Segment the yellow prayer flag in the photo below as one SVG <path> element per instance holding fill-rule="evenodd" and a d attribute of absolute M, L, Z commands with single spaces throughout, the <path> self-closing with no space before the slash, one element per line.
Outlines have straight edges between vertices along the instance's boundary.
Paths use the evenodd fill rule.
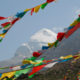
<path fill-rule="evenodd" d="M 35 62 L 31 61 L 31 64 L 37 65 L 35 64 L 40 64 L 42 62 Z"/>
<path fill-rule="evenodd" d="M 2 34 L 0 34 L 0 37 L 4 38 L 6 34 L 4 33 Z"/>
<path fill-rule="evenodd" d="M 3 73 L 0 79 L 0 80 L 5 77 L 11 78 L 12 77 L 13 77 L 16 71 L 12 71 L 14 72 Z"/>
<path fill-rule="evenodd" d="M 66 57 L 62 56 L 61 55 L 60 59 L 66 59 L 74 57 L 71 55 L 67 55 L 69 56 L 64 56 Z"/>
<path fill-rule="evenodd" d="M 22 63 L 25 64 L 30 64 L 30 61 L 32 60 L 23 60 Z"/>
<path fill-rule="evenodd" d="M 38 61 L 40 62 L 36 62 L 29 60 L 23 60 L 23 62 L 21 63 L 26 64 L 38 64 L 42 62 Z"/>
<path fill-rule="evenodd" d="M 80 56 L 79 56 L 75 58 L 75 60 L 80 59 Z"/>
<path fill-rule="evenodd" d="M 32 9 L 25 9 L 24 12 L 26 12 Z"/>
<path fill-rule="evenodd" d="M 61 56 L 60 59 L 64 59 L 64 56 Z"/>
<path fill-rule="evenodd" d="M 51 43 L 48 43 L 48 45 L 50 48 L 54 46 L 55 42 Z"/>
<path fill-rule="evenodd" d="M 76 20 L 69 26 L 74 26 L 78 24 L 78 21 Z"/>
<path fill-rule="evenodd" d="M 67 55 L 69 56 L 64 57 L 64 59 L 72 58 L 74 56 L 71 55 Z"/>
<path fill-rule="evenodd" d="M 36 14 L 39 10 L 41 6 L 42 5 L 37 5 L 39 6 L 34 7 L 34 11 Z"/>

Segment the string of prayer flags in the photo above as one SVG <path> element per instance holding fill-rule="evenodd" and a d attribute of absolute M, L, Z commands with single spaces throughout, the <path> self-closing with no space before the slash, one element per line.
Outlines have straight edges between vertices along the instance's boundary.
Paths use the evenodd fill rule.
<path fill-rule="evenodd" d="M 64 37 L 67 38 L 74 32 L 79 28 L 80 28 L 80 16 L 79 14 L 79 18 L 74 21 L 67 29 L 66 33 L 64 32 L 59 32 L 57 35 L 57 40 L 56 41 L 52 43 L 48 43 L 48 46 L 44 46 L 43 45 L 42 50 L 47 49 L 54 46 L 57 47 L 58 42 L 62 40 Z M 48 0 L 51 1 L 53 0 Z"/>
<path fill-rule="evenodd" d="M 79 54 L 77 55 L 72 56 L 72 55 L 68 55 L 68 56 L 62 56 L 59 59 L 52 59 L 52 60 L 44 60 L 44 58 L 42 58 L 40 60 L 34 60 L 31 58 L 30 59 L 25 59 L 27 61 L 28 60 L 28 61 L 32 61 L 32 63 L 31 64 L 33 64 L 34 63 L 35 65 L 34 66 L 36 66 L 42 64 L 42 63 L 47 63 L 53 61 L 56 62 L 56 61 L 60 61 L 65 59 L 72 59 L 73 58 L 73 59 L 79 59 L 80 58 L 80 55 Z M 0 68 L 0 70 L 3 70 L 3 69 L 12 69 L 12 70 L 19 70 L 19 69 L 23 69 L 30 65 L 30 64 L 26 64 L 26 63 L 24 65 L 23 64 L 21 65 L 20 66 L 18 65 L 18 66 L 13 66 L 13 67 L 4 67 L 4 68 Z M 32 60 L 31 59 L 32 59 Z M 24 60 L 23 61 L 24 61 Z"/>
<path fill-rule="evenodd" d="M 25 10 L 21 12 L 17 12 L 14 16 L 6 17 L 1 17 L 0 15 L 0 20 L 8 19 L 8 22 L 2 23 L 0 27 L 0 30 L 2 30 L 2 33 L 0 35 L 0 42 L 2 42 L 2 41 L 5 36 L 4 37 L 2 37 L 5 32 L 5 35 L 6 35 L 10 28 L 19 20 L 29 11 L 31 10 L 31 16 L 34 12 L 37 13 L 41 7 L 42 10 L 43 9 L 49 4 L 47 3 L 50 3 L 56 0 L 47 0 L 46 2 L 35 7 L 29 9 L 25 9 Z"/>
<path fill-rule="evenodd" d="M 3 23 L 2 25 L 1 23 L 2 29 L 3 29 L 1 34 L 0 35 L 0 40 L 1 42 L 9 30 L 12 26 L 12 25 L 16 24 L 14 23 L 20 19 L 18 18 L 14 18 L 12 21 Z"/>
<path fill-rule="evenodd" d="M 74 21 L 68 28 L 68 30 L 66 34 L 65 33 L 65 38 L 67 38 L 80 27 L 80 15 L 79 18 Z"/>
<path fill-rule="evenodd" d="M 11 72 L 7 72 L 7 73 L 0 73 L 0 80 L 2 79 L 6 79 L 8 78 L 14 80 L 19 77 L 19 76 L 23 74 L 27 74 L 28 73 L 29 75 L 28 75 L 29 78 L 32 78 L 37 72 L 40 71 L 41 69 L 43 69 L 43 68 L 50 68 L 53 67 L 56 63 L 62 63 L 62 62 L 65 62 L 71 60 L 71 59 L 76 59 L 78 57 L 80 58 L 80 54 L 72 56 L 72 55 L 62 56 L 59 58 L 55 60 L 53 58 L 52 60 L 44 60 L 44 58 L 42 58 L 40 60 L 36 60 L 33 62 L 38 63 L 38 64 L 35 64 L 35 65 L 29 65 L 29 64 L 26 64 L 22 66 L 25 66 L 23 69 L 22 68 L 20 70 L 18 70 L 20 68 L 20 66 L 14 66 L 14 67 L 10 67 L 10 68 L 13 68 L 15 70 Z M 8 68 L 9 69 L 9 67 L 1 68 L 2 69 Z M 40 62 L 39 64 L 38 62 Z M 17 71 L 15 71 L 16 69 Z M 31 72 L 30 70 L 32 70 Z M 79 78 L 79 75 L 78 78 Z M 26 66 L 28 66 L 26 67 Z M 13 77 L 13 76 L 15 76 Z"/>
<path fill-rule="evenodd" d="M 67 38 L 79 28 L 80 28 L 80 21 L 76 26 L 71 29 L 65 34 L 65 38 Z"/>
<path fill-rule="evenodd" d="M 80 16 L 71 24 L 70 25 L 68 28 L 68 30 L 69 30 L 76 26 L 80 21 Z"/>

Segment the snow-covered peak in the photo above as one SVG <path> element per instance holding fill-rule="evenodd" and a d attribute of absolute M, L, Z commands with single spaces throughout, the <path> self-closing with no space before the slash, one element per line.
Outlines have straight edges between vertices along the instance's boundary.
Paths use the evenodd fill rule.
<path fill-rule="evenodd" d="M 30 39 L 31 41 L 36 42 L 43 42 L 47 43 L 50 42 L 54 42 L 56 39 L 57 34 L 48 29 L 44 28 L 34 34 Z"/>
<path fill-rule="evenodd" d="M 20 56 L 24 56 L 22 57 L 26 56 L 28 57 L 32 56 L 32 54 L 31 56 L 32 52 L 39 50 L 41 50 L 42 46 L 47 45 L 49 41 L 50 42 L 54 42 L 56 39 L 56 33 L 55 33 L 48 29 L 44 28 L 40 30 L 33 35 L 31 37 L 29 41 L 30 42 L 28 42 L 21 44 L 21 45 L 16 51 L 15 56 L 19 57 Z"/>

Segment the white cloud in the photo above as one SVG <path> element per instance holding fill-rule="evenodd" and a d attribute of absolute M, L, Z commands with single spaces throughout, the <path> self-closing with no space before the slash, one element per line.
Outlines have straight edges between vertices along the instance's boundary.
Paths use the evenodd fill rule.
<path fill-rule="evenodd" d="M 64 27 L 53 27 L 52 30 L 57 33 L 59 32 L 63 32 L 64 31 Z"/>

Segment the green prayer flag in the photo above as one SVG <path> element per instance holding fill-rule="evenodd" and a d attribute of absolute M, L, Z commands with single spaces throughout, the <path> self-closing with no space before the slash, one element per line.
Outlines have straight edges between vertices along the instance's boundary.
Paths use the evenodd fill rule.
<path fill-rule="evenodd" d="M 11 25 L 9 24 L 4 27 L 5 28 L 7 28 Z"/>
<path fill-rule="evenodd" d="M 59 41 L 60 40 L 56 40 L 55 44 L 54 45 L 56 48 L 57 46 L 57 45 Z"/>
<path fill-rule="evenodd" d="M 26 60 L 32 60 L 32 61 L 36 60 L 36 57 L 33 57 L 25 59 Z"/>
<path fill-rule="evenodd" d="M 35 66 L 39 66 L 43 64 L 43 62 L 44 58 L 41 58 L 41 60 L 37 60 L 34 62 L 41 62 L 38 64 L 33 65 Z"/>
<path fill-rule="evenodd" d="M 28 68 L 23 70 L 17 71 L 16 71 L 15 75 L 14 73 L 15 78 L 19 77 L 22 73 L 25 74 L 30 71 L 31 68 Z"/>
<path fill-rule="evenodd" d="M 32 75 L 28 76 L 28 78 L 30 78 L 34 77 L 35 73 Z"/>
<path fill-rule="evenodd" d="M 1 37 L 0 41 L 1 43 L 3 39 Z"/>
<path fill-rule="evenodd" d="M 41 9 L 44 9 L 47 5 L 49 3 L 45 3 L 41 5 Z"/>
<path fill-rule="evenodd" d="M 80 17 L 76 20 L 79 22 L 80 22 Z"/>
<path fill-rule="evenodd" d="M 41 63 L 37 64 L 33 65 L 35 66 L 39 66 L 43 64 Z"/>

